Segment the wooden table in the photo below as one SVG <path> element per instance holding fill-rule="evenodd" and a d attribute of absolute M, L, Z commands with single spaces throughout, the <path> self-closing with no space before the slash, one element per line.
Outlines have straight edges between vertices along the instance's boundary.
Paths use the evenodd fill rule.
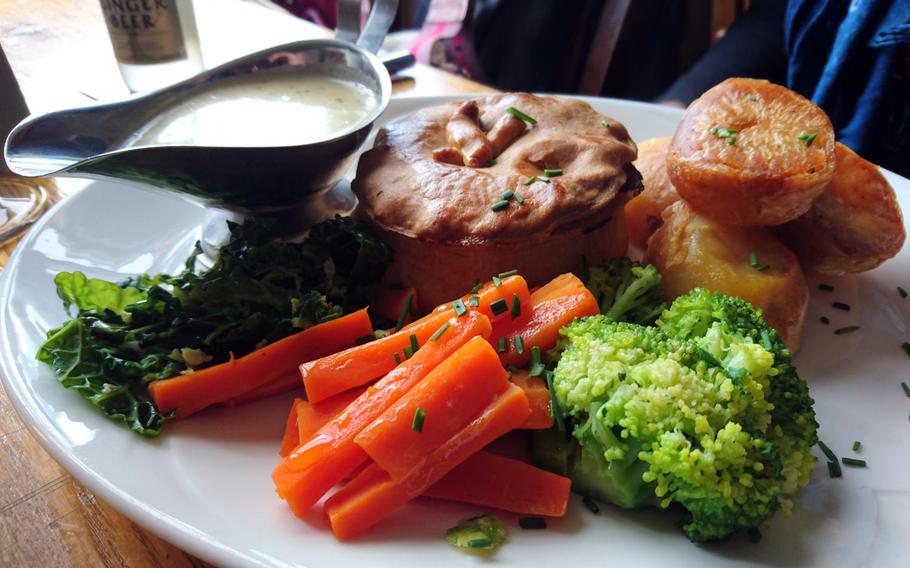
<path fill-rule="evenodd" d="M 131 522 L 74 480 L 39 445 L 20 420 L 0 386 L 0 566 L 38 567 L 43 566 L 202 566 L 206 565 Z M 0 5 L 0 40 L 32 112 L 83 104 L 93 97 L 101 100 L 122 97 L 128 93 L 119 76 L 99 7 L 96 0 L 1 0 Z M 204 57 L 209 66 L 258 49 L 291 41 L 329 35 L 326 30 L 289 16 L 279 9 L 250 0 L 196 0 L 197 19 Z M 493 91 L 481 84 L 421 65 L 402 73 L 408 78 L 394 82 L 394 96 Z M 52 201 L 78 190 L 78 185 L 48 181 Z M 15 243 L 0 248 L 0 266 L 5 263 Z"/>

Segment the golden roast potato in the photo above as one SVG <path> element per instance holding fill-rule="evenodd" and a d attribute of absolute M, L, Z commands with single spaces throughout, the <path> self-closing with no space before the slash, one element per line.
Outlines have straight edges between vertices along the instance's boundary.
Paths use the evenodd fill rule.
<path fill-rule="evenodd" d="M 828 116 L 813 103 L 787 88 L 763 80 L 731 78 L 710 89 L 690 105 L 676 131 L 668 155 L 667 166 L 669 178 L 679 193 L 695 210 L 725 224 L 748 225 L 778 225 L 794 219 L 806 212 L 833 176 L 835 166 L 833 129 Z"/>
<path fill-rule="evenodd" d="M 668 299 L 684 294 L 697 287 L 744 298 L 754 306 L 762 309 L 765 321 L 778 331 L 785 344 L 795 353 L 799 348 L 809 294 L 805 278 L 795 255 L 766 228 L 725 225 L 695 212 L 682 200 L 665 209 L 663 216 L 663 225 L 649 238 L 645 261 L 655 265 L 663 277 L 664 292 Z"/>
<path fill-rule="evenodd" d="M 670 136 L 646 140 L 638 144 L 638 158 L 633 163 L 642 176 L 643 191 L 626 204 L 625 209 L 626 224 L 631 242 L 643 249 L 646 245 L 648 239 L 661 224 L 661 215 L 664 209 L 681 198 L 667 176 L 666 160 L 671 140 Z"/>
<path fill-rule="evenodd" d="M 806 214 L 778 228 L 777 233 L 797 255 L 805 269 L 824 274 L 844 274 L 870 270 L 898 253 L 902 247 L 906 236 L 901 212 L 893 189 L 876 166 L 856 154 L 843 144 L 836 143 L 836 168 L 834 177 Z"/>

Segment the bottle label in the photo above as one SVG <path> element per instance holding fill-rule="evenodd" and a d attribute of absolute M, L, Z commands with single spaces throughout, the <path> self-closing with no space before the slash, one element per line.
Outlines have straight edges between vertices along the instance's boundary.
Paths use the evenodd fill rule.
<path fill-rule="evenodd" d="M 101 5 L 117 60 L 122 63 L 135 64 L 146 64 L 163 63 L 187 58 L 186 50 L 175 0 L 101 0 Z"/>

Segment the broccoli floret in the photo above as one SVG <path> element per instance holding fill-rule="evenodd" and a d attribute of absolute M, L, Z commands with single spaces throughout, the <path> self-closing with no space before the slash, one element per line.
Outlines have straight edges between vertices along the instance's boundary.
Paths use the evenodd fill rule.
<path fill-rule="evenodd" d="M 564 415 L 570 439 L 555 430 L 536 437 L 535 454 L 543 467 L 553 467 L 571 477 L 576 490 L 627 507 L 680 505 L 687 513 L 682 529 L 693 542 L 725 538 L 736 530 L 755 527 L 789 504 L 788 497 L 808 482 L 814 463 L 810 448 L 816 443 L 817 424 L 806 384 L 797 374 L 790 361 L 790 354 L 775 332 L 762 321 L 760 312 L 741 299 L 697 289 L 677 299 L 652 327 L 613 321 L 606 315 L 583 318 L 562 329 L 561 354 L 552 377 L 555 408 Z M 562 444 L 568 448 L 561 455 L 551 449 Z"/>
<path fill-rule="evenodd" d="M 612 321 L 624 321 L 645 324 L 651 324 L 667 306 L 662 299 L 661 276 L 653 265 L 644 266 L 627 258 L 618 258 L 601 263 L 586 268 L 584 276 L 585 285 L 596 297 L 602 314 Z"/>

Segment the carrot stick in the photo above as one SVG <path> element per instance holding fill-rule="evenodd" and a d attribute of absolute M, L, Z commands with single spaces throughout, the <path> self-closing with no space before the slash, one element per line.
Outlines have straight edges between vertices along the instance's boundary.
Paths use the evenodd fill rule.
<path fill-rule="evenodd" d="M 551 349 L 556 345 L 559 329 L 577 318 L 599 313 L 599 306 L 593 295 L 575 275 L 569 273 L 558 276 L 530 295 L 530 308 L 527 320 L 514 322 L 504 321 L 496 325 L 491 342 L 494 346 L 498 346 L 500 337 L 506 339 L 507 350 L 499 356 L 503 364 L 518 367 L 528 366 L 532 347 L 538 347 L 541 352 Z M 522 353 L 518 353 L 515 336 L 520 336 L 523 344 Z"/>
<path fill-rule="evenodd" d="M 515 513 L 528 515 L 563 516 L 567 508 L 571 484 L 570 479 L 538 468 L 525 462 L 509 458 L 485 451 L 480 451 L 470 457 L 425 491 L 422 496 L 495 508 Z"/>
<path fill-rule="evenodd" d="M 468 293 L 460 298 L 468 308 L 478 310 L 489 318 L 494 324 L 498 321 L 511 321 L 520 317 L 525 312 L 521 309 L 530 304 L 530 293 L 525 279 L 519 275 L 513 275 L 500 280 L 499 287 L 493 281 L 485 283 L 476 293 Z M 512 305 L 516 295 L 518 299 L 518 317 L 512 318 Z M 471 298 L 476 296 L 478 305 L 473 307 Z M 444 306 L 451 307 L 452 303 L 448 303 L 436 308 L 437 310 Z M 506 308 L 503 312 L 502 306 Z"/>
<path fill-rule="evenodd" d="M 291 405 L 290 411 L 288 416 L 282 441 L 279 451 L 279 455 L 283 457 L 289 454 L 299 443 L 299 439 L 297 419 L 298 418 L 297 409 L 297 404 L 302 399 L 295 399 Z"/>
<path fill-rule="evenodd" d="M 296 367 L 284 373 L 275 379 L 240 396 L 224 402 L 229 406 L 234 406 L 255 401 L 294 390 L 299 388 L 303 393 L 303 384 L 298 370 Z"/>
<path fill-rule="evenodd" d="M 176 411 L 177 418 L 184 418 L 213 404 L 236 398 L 276 379 L 303 361 L 315 359 L 355 343 L 357 339 L 372 332 L 372 328 L 366 308 L 324 323 L 319 324 L 275 342 L 239 358 L 192 373 L 154 382 L 149 385 L 150 395 L 161 412 Z"/>
<path fill-rule="evenodd" d="M 364 392 L 365 388 L 357 388 L 337 395 L 317 403 L 311 403 L 302 399 L 297 399 L 297 419 L 296 426 L 298 430 L 298 443 L 291 450 L 295 449 L 299 444 L 299 440 L 307 440 L 327 423 L 338 415 Z"/>
<path fill-rule="evenodd" d="M 414 288 L 399 289 L 387 287 L 383 287 L 378 291 L 374 300 L 370 307 L 374 314 L 379 316 L 384 319 L 393 322 L 398 322 L 402 315 L 405 315 L 402 320 L 405 324 L 409 323 L 413 320 L 412 315 L 420 313 L 418 308 L 416 292 Z M 411 299 L 408 306 L 407 300 L 410 295 Z"/>
<path fill-rule="evenodd" d="M 484 315 L 470 311 L 460 318 L 451 318 L 450 327 L 439 339 L 420 348 L 412 358 L 405 361 L 368 389 L 341 413 L 308 438 L 301 438 L 301 445 L 276 468 L 273 478 L 280 496 L 288 501 L 295 514 L 303 515 L 330 489 L 349 475 L 369 458 L 353 440 L 365 428 L 450 355 L 475 336 L 488 337 L 491 331 L 491 324 Z"/>
<path fill-rule="evenodd" d="M 485 339 L 478 336 L 468 342 L 438 366 L 404 396 L 358 434 L 354 441 L 395 481 L 403 478 L 437 448 L 460 431 L 498 396 L 508 386 L 508 375 L 503 368 L 495 351 Z"/>
<path fill-rule="evenodd" d="M 456 315 L 452 304 L 443 304 L 429 314 L 387 337 L 312 361 L 302 364 L 300 370 L 306 389 L 308 400 L 316 402 L 354 387 L 363 385 L 386 374 L 396 365 L 395 354 L 404 359 L 403 350 L 411 344 L 410 336 L 414 335 L 418 344 L 423 345 L 448 319 Z M 476 308 L 470 305 L 470 295 L 463 299 L 466 309 L 475 310 L 487 316 L 491 321 L 510 318 L 511 300 L 516 294 L 524 305 L 529 305 L 530 299 L 526 283 L 520 275 L 503 278 L 499 287 L 489 283 L 477 292 L 478 304 Z M 507 306 L 505 312 L 494 314 L 493 304 Z"/>
<path fill-rule="evenodd" d="M 550 411 L 550 394 L 545 380 L 541 377 L 528 377 L 528 371 L 520 370 L 511 372 L 510 381 L 520 387 L 525 393 L 528 399 L 531 413 L 526 421 L 518 429 L 550 429 L 554 423 Z"/>
<path fill-rule="evenodd" d="M 527 399 L 521 389 L 513 385 L 508 385 L 507 389 L 474 420 L 460 432 L 428 456 L 421 465 L 413 470 L 403 479 L 394 482 L 377 464 L 372 464 L 360 474 L 326 501 L 325 510 L 335 535 L 340 540 L 348 540 L 362 533 L 385 517 L 395 509 L 421 494 L 461 463 L 496 438 L 520 425 L 528 417 L 529 409 Z"/>

